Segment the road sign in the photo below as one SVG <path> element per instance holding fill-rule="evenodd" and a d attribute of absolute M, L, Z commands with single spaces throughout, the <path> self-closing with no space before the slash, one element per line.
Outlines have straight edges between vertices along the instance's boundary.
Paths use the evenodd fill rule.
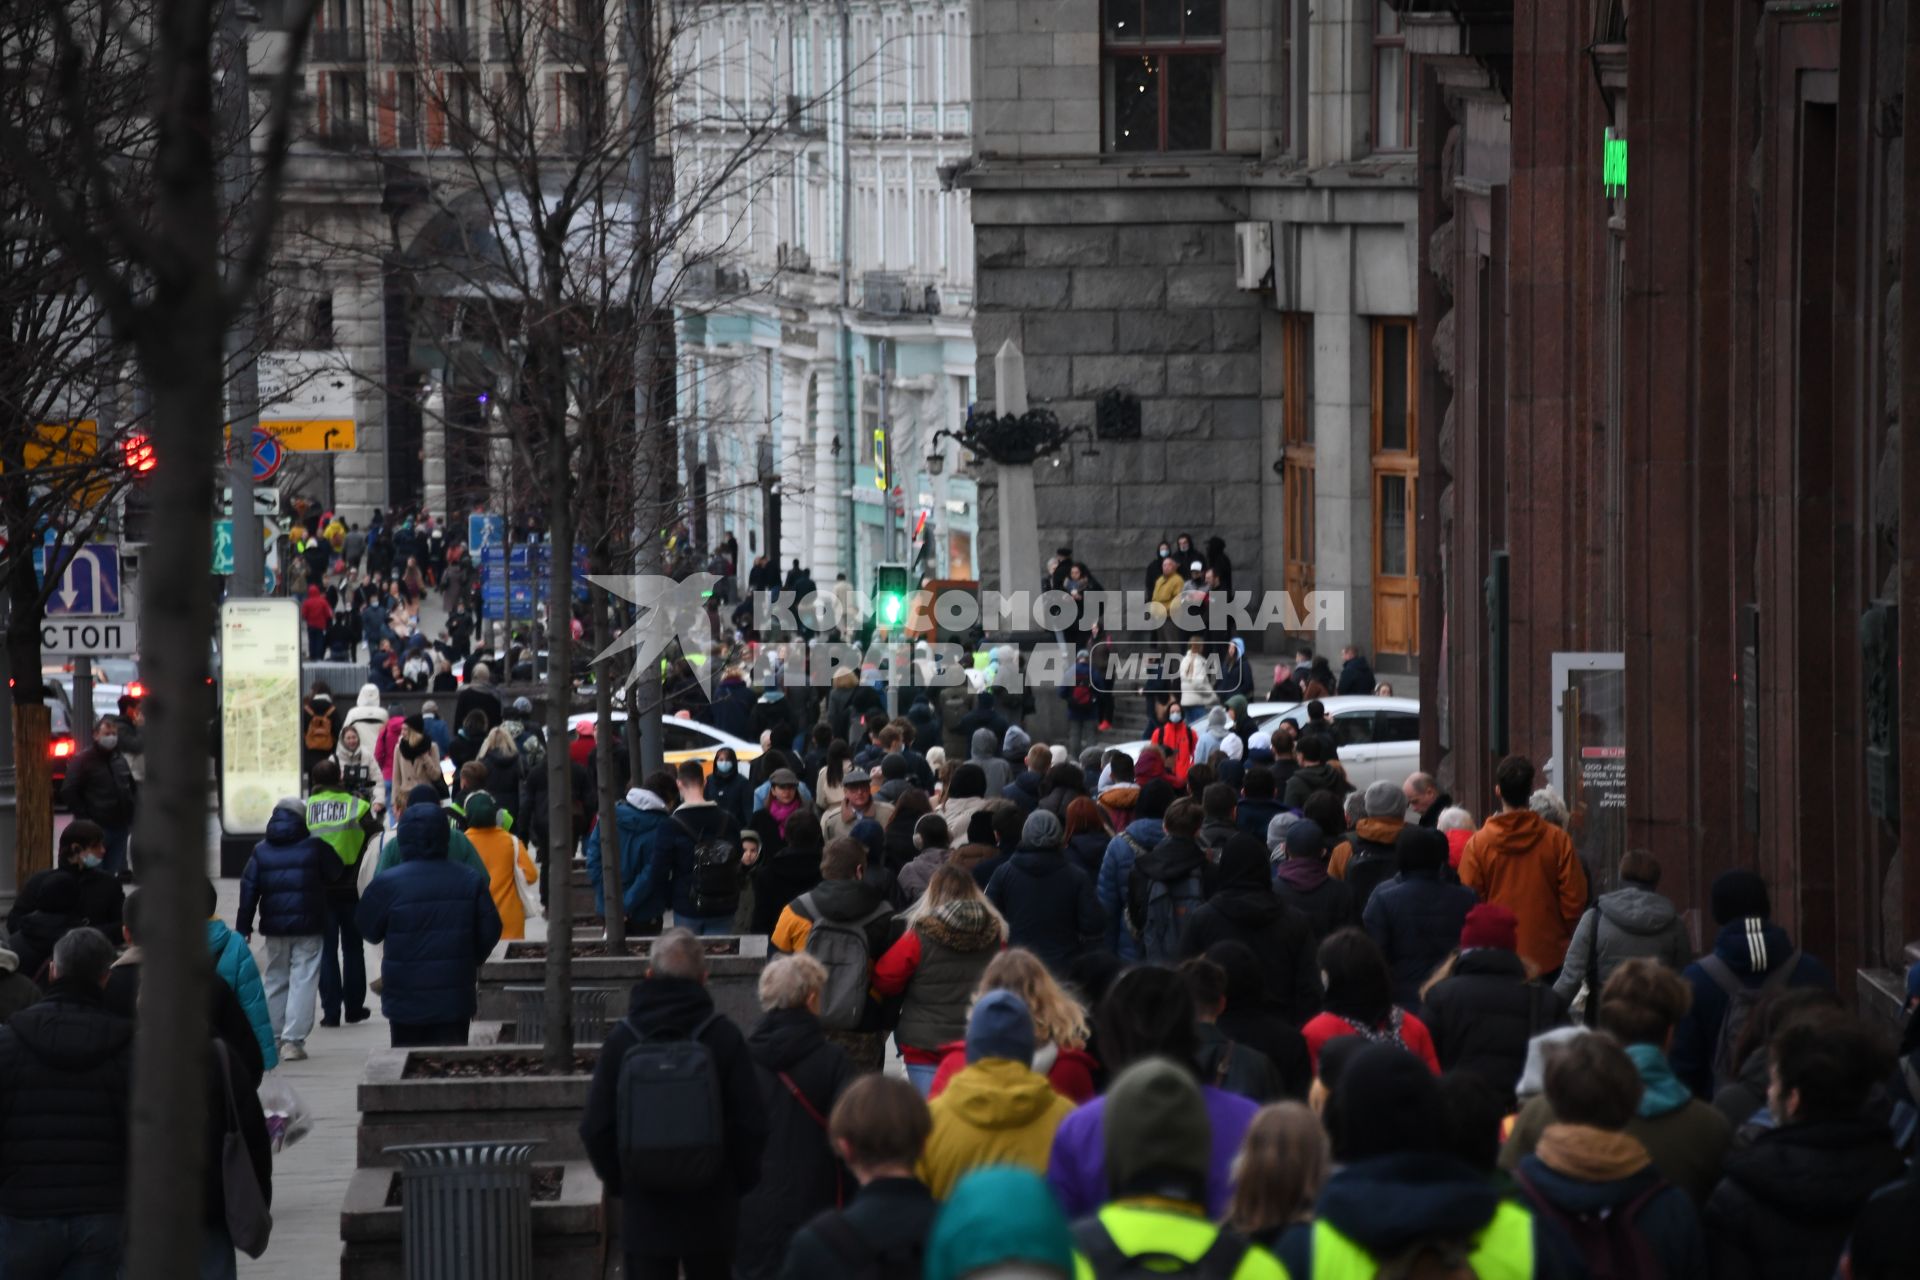
<path fill-rule="evenodd" d="M 230 576 L 235 570 L 233 535 L 233 521 L 229 519 L 215 520 L 211 572 L 217 576 Z"/>
<path fill-rule="evenodd" d="M 276 474 L 285 461 L 285 450 L 270 432 L 262 427 L 254 430 L 251 454 L 253 479 L 255 483 L 264 483 Z"/>
<path fill-rule="evenodd" d="M 265 518 L 273 517 L 279 515 L 281 500 L 281 490 L 277 488 L 264 488 L 256 487 L 253 491 L 254 514 Z M 230 488 L 222 488 L 221 512 L 229 516 L 232 512 L 232 494 Z"/>
<path fill-rule="evenodd" d="M 505 546 L 505 519 L 503 515 L 470 514 L 468 518 L 468 546 L 470 551 L 484 551 L 491 548 Z"/>
<path fill-rule="evenodd" d="M 43 654 L 53 656 L 130 656 L 138 651 L 138 627 L 133 617 L 48 617 L 42 625 L 41 647 Z"/>
<path fill-rule="evenodd" d="M 257 363 L 260 394 L 260 421 L 284 450 L 292 452 L 349 452 L 356 448 L 355 379 L 343 354 L 335 350 L 262 352 Z"/>
<path fill-rule="evenodd" d="M 87 544 L 71 550 L 59 584 L 47 601 L 47 616 L 117 616 L 122 612 L 119 549 L 115 544 Z M 44 578 L 48 551 L 42 547 L 34 551 L 35 570 Z"/>

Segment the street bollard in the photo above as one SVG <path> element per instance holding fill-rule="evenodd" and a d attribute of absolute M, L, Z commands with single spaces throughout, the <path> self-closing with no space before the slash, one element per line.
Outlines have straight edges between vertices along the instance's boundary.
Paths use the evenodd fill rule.
<path fill-rule="evenodd" d="M 401 1145 L 384 1149 L 401 1160 L 402 1194 L 402 1254 L 406 1280 L 533 1280 L 531 1155 L 536 1142 L 458 1142 Z"/>
<path fill-rule="evenodd" d="M 601 987 L 573 987 L 572 992 L 573 1039 L 576 1046 L 599 1044 L 606 1036 L 607 1003 L 613 989 Z M 511 985 L 504 989 L 517 1000 L 514 1027 L 514 1043 L 524 1045 L 543 1043 L 545 1033 L 545 987 L 538 985 Z"/>

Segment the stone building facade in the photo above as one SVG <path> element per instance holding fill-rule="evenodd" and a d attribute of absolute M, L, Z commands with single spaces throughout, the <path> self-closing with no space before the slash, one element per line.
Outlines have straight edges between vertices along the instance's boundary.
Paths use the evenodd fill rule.
<path fill-rule="evenodd" d="M 1409 670 L 1419 649 L 1415 511 L 1418 457 L 1416 203 L 1410 60 L 1395 10 L 1374 0 L 1143 4 L 1136 0 L 982 0 L 975 10 L 974 160 L 960 179 L 974 200 L 980 400 L 993 402 L 992 356 L 1009 339 L 1025 353 L 1029 399 L 1047 402 L 1066 424 L 1094 426 L 1096 398 L 1113 390 L 1139 397 L 1139 437 L 1079 441 L 1037 472 L 1041 530 L 1034 568 L 1058 545 L 1070 545 L 1107 587 L 1139 587 L 1159 540 L 1181 533 L 1224 539 L 1238 589 L 1335 592 L 1339 602 L 1313 640 L 1322 649 L 1350 642 L 1379 655 L 1382 670 Z M 995 539 L 995 504 L 988 486 L 982 536 Z"/>

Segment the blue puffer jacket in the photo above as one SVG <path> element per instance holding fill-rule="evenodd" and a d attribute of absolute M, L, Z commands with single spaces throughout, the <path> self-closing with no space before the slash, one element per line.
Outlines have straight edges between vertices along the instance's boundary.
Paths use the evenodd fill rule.
<path fill-rule="evenodd" d="M 621 893 L 628 921 L 649 921 L 661 919 L 669 909 L 691 904 L 676 904 L 674 890 L 675 874 L 690 867 L 693 845 L 687 830 L 672 819 L 661 799 L 643 788 L 632 788 L 615 807 L 620 846 Z M 597 823 L 586 839 L 584 855 L 596 907 L 604 916 L 604 905 L 601 833 Z M 684 899 L 691 886 L 681 885 L 681 895 Z"/>
<path fill-rule="evenodd" d="M 382 1011 L 389 1022 L 405 1024 L 449 1023 L 471 1019 L 476 1009 L 475 981 L 478 968 L 500 939 L 501 922 L 485 877 L 447 860 L 449 823 L 446 813 L 438 804 L 410 805 L 399 821 L 396 837 L 403 858 L 400 864 L 375 876 L 361 898 L 356 917 L 362 935 L 368 942 L 385 943 L 382 964 Z"/>
<path fill-rule="evenodd" d="M 265 1070 L 273 1070 L 278 1064 L 277 1042 L 272 1028 L 261 976 L 246 941 L 227 927 L 223 920 L 214 919 L 207 921 L 207 939 L 216 974 L 233 990 L 261 1047 Z"/>
<path fill-rule="evenodd" d="M 1104 912 L 1108 948 L 1123 961 L 1133 962 L 1143 958 L 1139 940 L 1133 936 L 1124 915 L 1132 869 L 1137 856 L 1135 845 L 1142 850 L 1154 849 L 1165 837 L 1161 818 L 1142 817 L 1134 820 L 1109 843 L 1101 865 L 1096 887 L 1099 905 Z"/>
<path fill-rule="evenodd" d="M 321 839 L 310 837 L 303 813 L 277 808 L 270 817 L 264 841 L 258 843 L 243 872 L 236 926 L 241 935 L 252 935 L 257 907 L 260 932 L 267 936 L 303 936 L 324 934 L 327 916 L 326 886 L 341 878 L 344 869 L 335 851 Z"/>
<path fill-rule="evenodd" d="M 1419 1008 L 1419 987 L 1458 944 L 1466 915 L 1479 900 L 1473 890 L 1462 885 L 1442 883 L 1438 869 L 1405 871 L 1379 886 L 1368 900 L 1362 919 L 1366 931 L 1381 948 L 1392 972 L 1394 1003 L 1411 1010 Z"/>

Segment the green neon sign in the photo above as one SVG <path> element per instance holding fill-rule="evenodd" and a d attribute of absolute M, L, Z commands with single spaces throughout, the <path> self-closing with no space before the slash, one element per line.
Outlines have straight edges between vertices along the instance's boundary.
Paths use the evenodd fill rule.
<path fill-rule="evenodd" d="M 1626 139 L 1615 135 L 1613 128 L 1609 127 L 1604 132 L 1603 153 L 1603 190 L 1607 196 L 1624 198 L 1627 191 L 1628 152 Z"/>

